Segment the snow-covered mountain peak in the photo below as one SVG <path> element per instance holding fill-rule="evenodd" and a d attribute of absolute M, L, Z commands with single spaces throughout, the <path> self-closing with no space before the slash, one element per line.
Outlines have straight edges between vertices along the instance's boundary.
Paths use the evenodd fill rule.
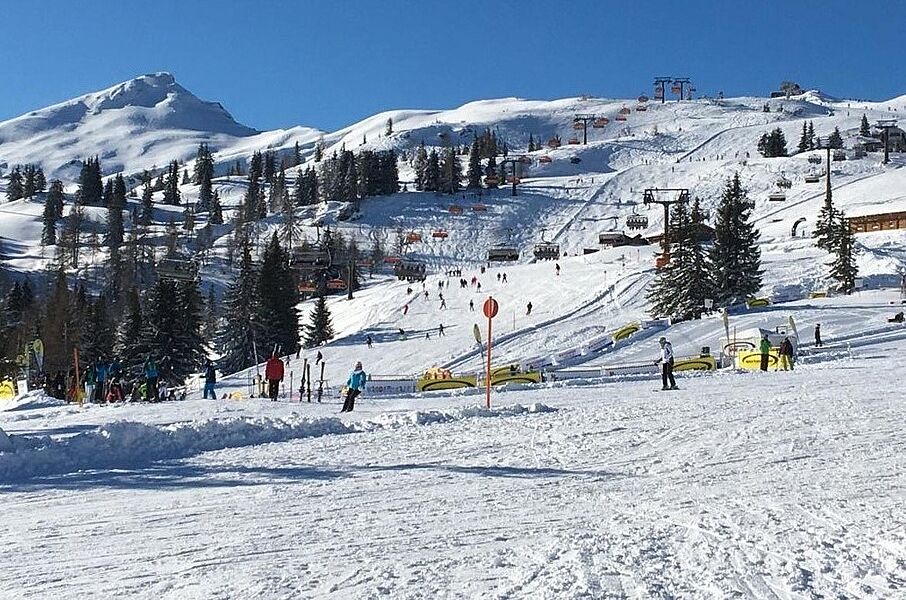
<path fill-rule="evenodd" d="M 255 135 L 258 131 L 237 122 L 220 103 L 202 100 L 178 83 L 168 71 L 144 75 L 122 82 L 103 90 L 83 95 L 0 123 L 0 165 L 31 163 L 41 165 L 50 177 L 73 178 L 79 160 L 86 156 L 99 155 L 103 161 L 105 172 L 132 171 L 163 165 L 173 159 L 185 160 L 192 157 L 199 142 L 209 142 L 215 148 L 232 144 L 232 140 Z"/>
<path fill-rule="evenodd" d="M 173 75 L 167 72 L 160 72 L 140 76 L 113 86 L 105 90 L 86 95 L 83 101 L 91 107 L 93 111 L 123 108 L 127 106 L 153 107 L 167 99 L 170 94 L 185 94 L 192 95 L 189 91 L 177 84 Z"/>

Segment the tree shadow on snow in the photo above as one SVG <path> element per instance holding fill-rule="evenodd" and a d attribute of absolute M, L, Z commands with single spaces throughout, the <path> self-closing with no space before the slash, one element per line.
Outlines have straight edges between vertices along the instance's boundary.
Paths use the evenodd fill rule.
<path fill-rule="evenodd" d="M 248 487 L 309 481 L 323 481 L 348 476 L 349 472 L 313 466 L 274 467 L 223 465 L 216 466 L 187 464 L 177 461 L 165 461 L 134 469 L 95 470 L 64 474 L 32 477 L 26 482 L 1 485 L 0 491 L 13 492 L 28 492 L 48 490 L 82 490 L 95 488 L 145 490 L 190 489 Z"/>
<path fill-rule="evenodd" d="M 370 465 L 353 468 L 360 471 L 409 471 L 428 470 L 441 471 L 453 474 L 475 475 L 483 477 L 528 478 L 584 477 L 601 481 L 629 477 L 623 473 L 600 470 L 584 470 L 564 469 L 548 467 L 527 467 L 496 465 L 455 465 L 440 463 L 407 463 L 394 465 Z"/>

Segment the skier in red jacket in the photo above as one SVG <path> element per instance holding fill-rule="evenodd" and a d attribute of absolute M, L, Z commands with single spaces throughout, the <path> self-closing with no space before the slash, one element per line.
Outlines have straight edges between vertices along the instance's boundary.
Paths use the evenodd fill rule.
<path fill-rule="evenodd" d="M 284 376 L 284 365 L 281 359 L 275 353 L 266 361 L 265 376 L 268 383 L 268 395 L 272 401 L 276 401 L 279 391 L 279 386 Z"/>

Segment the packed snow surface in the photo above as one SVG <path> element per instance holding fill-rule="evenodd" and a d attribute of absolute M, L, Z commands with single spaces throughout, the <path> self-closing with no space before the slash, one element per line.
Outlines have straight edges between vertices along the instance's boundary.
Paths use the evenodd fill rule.
<path fill-rule="evenodd" d="M 0 413 L 0 426 L 12 439 L 2 448 L 5 556 L 0 597 L 273 598 L 819 598 L 891 598 L 903 595 L 906 582 L 906 531 L 901 513 L 906 482 L 901 424 L 906 416 L 897 364 L 906 341 L 876 343 L 849 358 L 778 373 L 726 373 L 680 379 L 681 391 L 661 393 L 651 380 L 569 388 L 552 387 L 493 394 L 493 411 L 473 408 L 477 397 L 363 398 L 353 415 L 336 418 L 339 404 L 225 400 L 78 409 L 37 403 Z M 8 469 L 20 460 L 19 478 Z"/>

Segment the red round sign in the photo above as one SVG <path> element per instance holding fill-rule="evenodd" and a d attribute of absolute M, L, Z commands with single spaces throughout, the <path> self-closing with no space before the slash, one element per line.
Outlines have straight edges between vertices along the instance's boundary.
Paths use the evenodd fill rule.
<path fill-rule="evenodd" d="M 490 297 L 483 303 L 483 312 L 486 317 L 490 319 L 496 316 L 498 312 L 499 308 L 498 302 L 491 297 Z"/>

